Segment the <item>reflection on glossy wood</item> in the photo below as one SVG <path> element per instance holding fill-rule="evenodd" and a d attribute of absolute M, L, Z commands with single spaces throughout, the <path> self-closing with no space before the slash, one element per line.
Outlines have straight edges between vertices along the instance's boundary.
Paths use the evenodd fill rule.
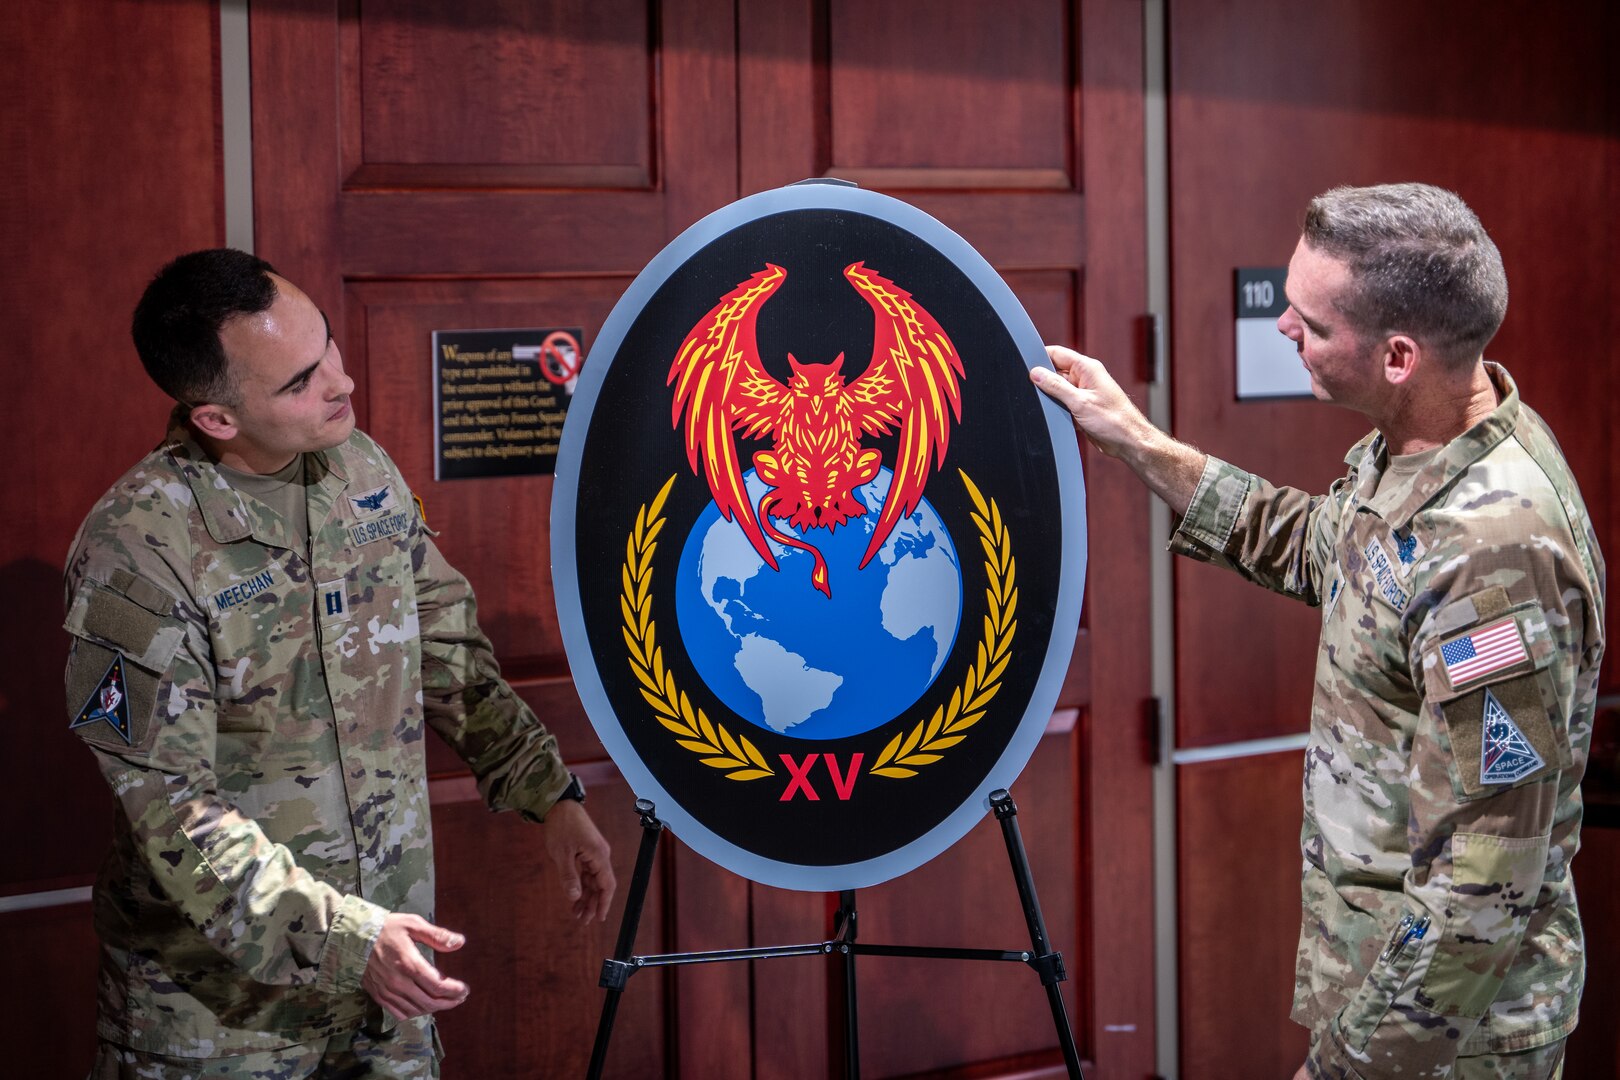
<path fill-rule="evenodd" d="M 973 0 L 911 0 L 876 5 L 830 0 L 829 102 L 832 134 L 830 171 L 870 186 L 917 188 L 944 186 L 963 189 L 1071 187 L 1072 119 L 1069 73 L 1072 54 L 1070 5 L 1058 0 L 1007 6 L 990 19 Z M 961 137 L 940 139 L 940 132 L 957 132 Z"/>
<path fill-rule="evenodd" d="M 1566 1077 L 1614 1077 L 1620 1074 L 1620 1029 L 1612 1021 L 1620 1012 L 1620 917 L 1616 917 L 1620 887 L 1620 828 L 1587 828 L 1583 832 L 1580 849 L 1571 866 L 1583 917 L 1583 929 L 1586 936 L 1586 987 L 1581 1004 L 1581 1022 L 1569 1040 L 1565 1070 Z"/>
<path fill-rule="evenodd" d="M 1244 1080 L 1259 1075 L 1287 1077 L 1303 1063 L 1308 1046 L 1307 1032 L 1289 1022 L 1300 908 L 1299 878 L 1300 756 L 1289 752 L 1178 767 L 1180 1009 L 1182 1075 L 1213 1080 Z"/>
<path fill-rule="evenodd" d="M 113 802 L 91 756 L 67 730 L 61 675 L 70 641 L 62 626 L 61 567 L 80 521 L 115 479 L 162 439 L 171 403 L 145 376 L 129 340 L 129 318 L 140 293 L 162 264 L 187 250 L 215 246 L 224 238 L 216 75 L 217 30 L 207 4 L 159 10 L 137 0 L 92 5 L 10 5 L 0 30 L 8 58 L 0 77 L 5 143 L 11 163 L 0 208 L 6 250 L 0 290 L 9 324 L 17 328 L 0 447 L 7 463 L 0 494 L 8 518 L 0 537 L 0 708 L 10 770 L 0 800 L 10 827 L 0 862 L 0 883 L 13 892 L 87 883 L 107 846 Z"/>
<path fill-rule="evenodd" d="M 0 940 L 6 941 L 8 963 L 14 966 L 5 1000 L 3 1030 L 6 1035 L 6 1074 L 48 1080 L 76 1080 L 87 1075 L 95 1048 L 98 946 L 93 929 L 90 903 L 76 904 L 0 915 Z"/>
<path fill-rule="evenodd" d="M 1460 0 L 1427 4 L 1296 5 L 1280 0 L 1246 0 L 1241 4 L 1196 2 L 1170 5 L 1170 108 L 1175 426 L 1177 435 L 1274 481 L 1320 491 L 1343 470 L 1342 455 L 1368 428 L 1361 416 L 1315 402 L 1235 402 L 1231 278 L 1233 267 L 1283 265 L 1293 249 L 1307 199 L 1336 184 L 1420 180 L 1456 190 L 1471 204 L 1503 252 L 1513 295 L 1504 329 L 1486 352 L 1512 369 L 1526 401 L 1548 418 L 1597 513 L 1601 541 L 1614 550 L 1616 521 L 1603 493 L 1613 490 L 1615 459 L 1607 432 L 1616 420 L 1615 370 L 1616 336 L 1610 332 L 1617 281 L 1609 252 L 1620 233 L 1607 209 L 1614 187 L 1613 114 L 1603 112 L 1614 86 L 1597 74 L 1618 37 L 1612 4 L 1577 3 L 1561 21 L 1530 18 L 1513 8 L 1484 9 Z M 1180 745 L 1203 745 L 1301 730 L 1306 719 L 1318 616 L 1201 567 L 1178 567 L 1177 629 Z M 1509 38 L 1516 44 L 1497 64 L 1479 65 L 1480 51 Z"/>
<path fill-rule="evenodd" d="M 621 884 L 608 921 L 584 926 L 573 919 L 544 844 L 544 830 L 512 814 L 491 815 L 470 789 L 464 800 L 445 801 L 441 794 L 457 789 L 436 789 L 433 808 L 438 894 L 437 923 L 468 935 L 463 949 L 437 958 L 443 972 L 469 982 L 468 1001 L 439 1017 L 447 1052 L 445 1078 L 505 1076 L 520 1061 L 524 1072 L 544 1076 L 582 1076 L 589 1061 L 603 994 L 597 987 L 602 959 L 612 954 L 623 903 L 623 889 L 631 875 L 641 829 L 633 815 L 612 812 L 634 800 L 618 778 L 590 787 L 592 815 L 612 846 L 614 871 Z M 660 972 L 644 972 L 622 1002 L 609 1076 L 648 1077 L 666 1072 L 665 1048 L 658 1021 L 666 1005 L 667 982 Z M 638 948 L 646 953 L 664 949 L 665 878 L 656 872 L 646 902 Z"/>
<path fill-rule="evenodd" d="M 644 0 L 538 5 L 510 0 L 463 9 L 417 0 L 370 0 L 357 11 L 359 45 L 358 98 L 361 161 L 351 162 L 351 183 L 459 187 L 494 183 L 504 187 L 575 186 L 648 187 L 654 178 L 652 116 L 657 94 L 648 5 Z"/>

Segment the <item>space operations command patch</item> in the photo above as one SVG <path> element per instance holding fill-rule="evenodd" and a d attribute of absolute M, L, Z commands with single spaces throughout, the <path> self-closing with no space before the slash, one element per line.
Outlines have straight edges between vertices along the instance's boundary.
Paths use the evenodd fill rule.
<path fill-rule="evenodd" d="M 1541 768 L 1546 763 L 1491 690 L 1484 690 L 1483 707 L 1480 776 L 1481 784 L 1511 784 Z"/>
<path fill-rule="evenodd" d="M 1072 423 L 1029 382 L 1030 367 L 1048 363 L 1039 335 L 1007 286 L 963 239 L 906 203 L 840 183 L 814 182 L 762 193 L 719 210 L 684 232 L 640 274 L 614 309 L 585 363 L 561 440 L 552 510 L 553 580 L 568 659 L 591 722 L 631 786 L 689 846 L 738 874 L 769 885 L 826 892 L 861 887 L 907 872 L 948 848 L 985 814 L 989 792 L 1012 784 L 1046 727 L 1072 654 L 1085 575 L 1084 491 Z"/>

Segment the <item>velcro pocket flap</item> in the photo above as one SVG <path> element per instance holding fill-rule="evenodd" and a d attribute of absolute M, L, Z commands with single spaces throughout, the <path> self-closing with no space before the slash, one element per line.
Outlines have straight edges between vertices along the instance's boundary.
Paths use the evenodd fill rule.
<path fill-rule="evenodd" d="M 1421 657 L 1426 695 L 1430 700 L 1443 702 L 1483 687 L 1547 668 L 1557 651 L 1543 609 L 1535 600 L 1509 606 L 1504 589 L 1493 586 L 1448 605 L 1437 612 Z"/>
<path fill-rule="evenodd" d="M 106 584 L 88 578 L 79 586 L 64 626 L 75 638 L 64 678 L 71 730 L 87 742 L 114 750 L 149 751 L 158 726 L 154 722 L 162 680 L 168 673 L 184 637 L 184 627 L 172 617 L 174 603 L 163 591 L 125 571 L 114 571 Z"/>
<path fill-rule="evenodd" d="M 183 638 L 183 628 L 171 618 L 173 602 L 148 583 L 129 576 L 134 583 L 121 592 L 113 584 L 87 580 L 80 587 L 63 626 L 69 633 L 119 653 L 131 662 L 157 674 L 166 672 Z"/>

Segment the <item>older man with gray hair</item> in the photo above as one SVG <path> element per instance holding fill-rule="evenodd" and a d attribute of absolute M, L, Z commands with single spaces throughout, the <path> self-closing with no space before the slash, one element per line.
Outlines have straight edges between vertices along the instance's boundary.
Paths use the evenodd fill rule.
<path fill-rule="evenodd" d="M 1474 214 L 1455 194 L 1422 184 L 1334 189 L 1312 200 L 1289 269 L 1280 331 L 1295 342 L 1316 397 L 1362 413 L 1375 428 L 1346 454 L 1347 472 L 1322 496 L 1277 486 L 1171 438 L 1143 417 L 1099 361 L 1056 346 L 1031 377 L 1105 454 L 1121 459 L 1182 517 L 1170 547 L 1323 610 L 1304 782 L 1302 923 L 1292 1018 L 1312 1031 L 1309 1055 L 1296 1077 L 1558 1077 L 1566 1038 L 1576 1023 L 1585 965 L 1570 862 L 1578 846 L 1581 798 L 1604 642 L 1604 564 L 1580 492 L 1550 430 L 1521 399 L 1506 369 L 1482 358 L 1506 311 L 1507 285 L 1500 255 Z"/>

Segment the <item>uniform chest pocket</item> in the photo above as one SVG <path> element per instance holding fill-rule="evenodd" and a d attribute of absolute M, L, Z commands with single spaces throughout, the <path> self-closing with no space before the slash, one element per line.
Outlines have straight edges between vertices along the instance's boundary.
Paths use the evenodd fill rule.
<path fill-rule="evenodd" d="M 357 564 L 349 567 L 343 577 L 318 584 L 316 596 L 317 616 L 324 649 L 346 660 L 375 658 L 401 647 L 416 649 L 419 632 L 414 583 L 408 551 L 385 542 L 359 548 Z"/>

